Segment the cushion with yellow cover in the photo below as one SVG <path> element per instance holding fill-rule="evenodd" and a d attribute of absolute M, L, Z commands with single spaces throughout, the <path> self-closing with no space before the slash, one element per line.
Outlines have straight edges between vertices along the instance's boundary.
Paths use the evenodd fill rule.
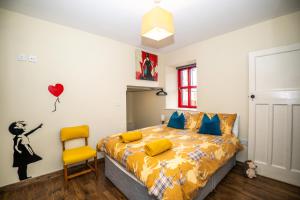
<path fill-rule="evenodd" d="M 200 125 L 200 123 L 198 123 L 200 117 L 200 113 L 196 113 L 184 112 L 185 120 L 186 118 L 185 125 L 185 129 L 199 129 Z"/>
<path fill-rule="evenodd" d="M 218 115 L 220 119 L 221 123 L 221 128 L 222 134 L 232 134 L 232 130 L 234 125 L 234 123 L 237 117 L 237 114 L 233 114 L 219 113 Z"/>
<path fill-rule="evenodd" d="M 150 156 L 154 156 L 164 152 L 168 150 L 172 147 L 172 143 L 167 139 L 159 139 L 161 140 L 157 140 L 147 143 L 144 148 L 145 148 L 145 150 L 146 154 Z"/>
<path fill-rule="evenodd" d="M 64 150 L 63 155 L 63 160 L 64 164 L 70 164 L 75 163 L 86 160 L 88 159 L 96 156 L 96 150 L 95 150 L 88 146 L 85 146 L 81 147 Z"/>
<path fill-rule="evenodd" d="M 131 131 L 129 132 L 123 133 L 119 136 L 122 142 L 126 143 L 138 140 L 142 138 L 142 133 L 139 131 Z"/>

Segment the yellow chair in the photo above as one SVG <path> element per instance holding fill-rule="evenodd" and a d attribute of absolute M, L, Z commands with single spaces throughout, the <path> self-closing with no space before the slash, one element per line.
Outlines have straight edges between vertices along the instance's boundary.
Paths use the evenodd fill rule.
<path fill-rule="evenodd" d="M 61 138 L 63 149 L 63 153 L 62 157 L 64 165 L 64 178 L 66 182 L 69 179 L 94 171 L 97 179 L 98 174 L 97 169 L 97 155 L 96 150 L 95 150 L 89 146 L 88 147 L 89 127 L 85 125 L 82 126 L 72 127 L 61 128 Z M 80 162 L 85 161 L 86 165 L 86 166 L 90 168 L 80 172 L 69 175 L 68 174 L 68 165 Z M 69 140 L 77 139 L 79 138 L 84 138 L 85 140 L 85 146 L 83 146 L 75 148 L 65 149 L 65 142 Z M 94 158 L 94 167 L 88 163 L 88 160 L 92 158 Z"/>

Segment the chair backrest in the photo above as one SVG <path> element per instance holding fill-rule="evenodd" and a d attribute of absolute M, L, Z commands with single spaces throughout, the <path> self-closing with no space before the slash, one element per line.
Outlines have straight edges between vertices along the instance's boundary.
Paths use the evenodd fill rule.
<path fill-rule="evenodd" d="M 86 125 L 81 125 L 83 126 L 70 127 L 62 128 L 61 131 L 61 141 L 64 142 L 68 140 L 70 140 L 80 138 L 88 138 L 89 136 L 89 127 Z"/>

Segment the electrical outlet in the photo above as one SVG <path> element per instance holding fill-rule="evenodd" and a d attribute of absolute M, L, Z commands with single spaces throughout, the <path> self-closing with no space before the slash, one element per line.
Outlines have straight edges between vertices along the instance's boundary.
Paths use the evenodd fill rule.
<path fill-rule="evenodd" d="M 36 63 L 37 61 L 37 56 L 31 55 L 29 55 L 28 58 L 28 62 Z"/>
<path fill-rule="evenodd" d="M 240 139 L 240 143 L 243 145 L 248 146 L 248 140 L 246 139 Z"/>

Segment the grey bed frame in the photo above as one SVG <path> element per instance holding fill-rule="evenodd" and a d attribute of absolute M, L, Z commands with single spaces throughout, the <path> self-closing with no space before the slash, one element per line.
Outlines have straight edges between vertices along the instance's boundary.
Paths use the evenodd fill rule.
<path fill-rule="evenodd" d="M 116 161 L 107 155 L 105 155 L 105 175 L 124 195 L 130 200 L 152 200 L 157 199 L 153 196 L 150 196 L 146 187 L 142 182 L 137 179 L 134 175 L 129 172 L 122 166 Z M 203 200 L 218 184 L 236 164 L 236 157 L 235 155 L 225 163 L 222 167 L 217 170 L 213 176 L 211 176 L 209 180 L 205 186 L 198 191 L 195 200 Z"/>

